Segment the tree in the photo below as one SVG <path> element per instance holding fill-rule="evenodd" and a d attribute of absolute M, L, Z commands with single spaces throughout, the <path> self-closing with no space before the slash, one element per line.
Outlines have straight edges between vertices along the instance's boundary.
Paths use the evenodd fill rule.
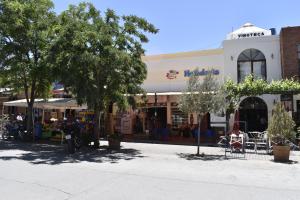
<path fill-rule="evenodd" d="M 197 148 L 197 156 L 200 152 L 200 129 L 201 121 L 204 115 L 208 113 L 217 113 L 226 110 L 227 104 L 226 96 L 223 89 L 221 85 L 212 73 L 208 73 L 201 82 L 200 76 L 193 74 L 189 79 L 187 83 L 187 87 L 180 99 L 179 103 L 179 107 L 183 112 L 188 113 L 196 113 L 198 116 L 198 121 L 199 119 L 198 125 Z"/>
<path fill-rule="evenodd" d="M 55 24 L 56 18 L 52 9 L 54 4 L 49 0 L 2 0 L 0 3 L 0 69 L 1 75 L 5 77 L 6 86 L 15 90 L 24 92 L 28 106 L 27 113 L 27 130 L 32 131 L 32 125 L 33 121 L 32 116 L 34 102 L 37 97 L 44 97 L 48 94 L 52 80 L 50 65 L 46 62 L 48 54 L 48 47 L 52 40 L 51 31 Z"/>
<path fill-rule="evenodd" d="M 155 27 L 144 19 L 133 15 L 119 17 L 114 11 L 109 9 L 101 15 L 99 11 L 90 3 L 81 3 L 77 6 L 71 6 L 59 16 L 59 25 L 55 30 L 57 37 L 52 47 L 52 58 L 56 59 L 57 70 L 61 80 L 64 84 L 76 97 L 79 104 L 86 103 L 90 109 L 94 109 L 96 122 L 95 131 L 95 141 L 97 146 L 99 141 L 100 121 L 101 113 L 103 113 L 112 102 L 117 102 L 119 106 L 123 106 L 127 104 L 127 99 L 125 94 L 133 94 L 142 92 L 140 86 L 147 75 L 146 65 L 142 62 L 141 57 L 145 52 L 141 44 L 149 41 L 145 33 L 157 33 L 158 31 Z"/>

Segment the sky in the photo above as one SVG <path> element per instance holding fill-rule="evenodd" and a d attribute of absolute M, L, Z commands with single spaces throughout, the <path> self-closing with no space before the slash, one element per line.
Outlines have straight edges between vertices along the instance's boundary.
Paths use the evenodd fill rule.
<path fill-rule="evenodd" d="M 259 27 L 267 29 L 272 28 L 276 28 L 278 34 L 281 27 L 294 26 L 300 26 L 300 0 L 88 0 L 98 9 L 103 12 L 108 8 L 115 10 L 118 15 L 129 15 L 133 14 L 146 19 L 153 24 L 159 29 L 159 33 L 155 35 L 149 35 L 150 42 L 144 45 L 147 55 L 181 52 L 208 49 L 218 48 L 222 46 L 222 42 L 231 31 L 237 29 L 248 21 Z M 55 7 L 55 11 L 59 13 L 68 8 L 69 4 L 77 4 L 83 0 L 53 0 Z"/>

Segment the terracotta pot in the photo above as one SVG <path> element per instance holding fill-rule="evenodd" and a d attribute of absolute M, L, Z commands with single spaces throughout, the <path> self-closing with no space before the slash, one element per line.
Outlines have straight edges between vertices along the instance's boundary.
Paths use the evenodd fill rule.
<path fill-rule="evenodd" d="M 274 145 L 273 147 L 274 161 L 277 162 L 288 162 L 289 160 L 290 151 L 290 147 L 288 146 L 284 146 Z"/>
<path fill-rule="evenodd" d="M 108 141 L 109 145 L 109 148 L 115 150 L 119 150 L 120 149 L 120 145 L 121 141 L 119 140 L 114 140 L 116 139 L 112 140 L 114 139 L 109 139 Z"/>

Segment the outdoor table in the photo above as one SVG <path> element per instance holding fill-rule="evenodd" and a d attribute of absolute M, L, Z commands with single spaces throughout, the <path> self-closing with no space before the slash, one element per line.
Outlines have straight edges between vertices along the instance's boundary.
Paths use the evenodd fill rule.
<path fill-rule="evenodd" d="M 254 145 L 254 150 L 256 154 L 257 152 L 257 150 L 258 146 L 263 145 L 267 146 L 266 147 L 266 149 L 267 153 L 269 149 L 268 148 L 268 139 L 264 137 L 265 136 L 263 135 L 268 133 L 259 132 L 255 131 L 253 132 L 249 132 L 249 134 L 251 137 L 251 141 L 253 141 Z"/>

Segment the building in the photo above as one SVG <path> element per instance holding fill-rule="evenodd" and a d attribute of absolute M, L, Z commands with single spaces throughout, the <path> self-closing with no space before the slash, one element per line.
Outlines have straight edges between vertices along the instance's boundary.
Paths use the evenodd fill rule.
<path fill-rule="evenodd" d="M 300 27 L 293 27 L 283 28 L 280 35 L 276 35 L 275 29 L 265 29 L 257 27 L 248 22 L 238 29 L 228 34 L 222 44 L 222 48 L 196 51 L 166 54 L 145 56 L 142 60 L 147 64 L 148 73 L 147 77 L 142 86 L 147 93 L 147 103 L 139 107 L 140 111 L 144 113 L 143 117 L 143 123 L 144 131 L 153 129 L 154 126 L 162 128 L 167 127 L 174 129 L 180 129 L 184 123 L 193 124 L 197 124 L 196 116 L 192 113 L 188 115 L 181 112 L 178 108 L 178 98 L 185 87 L 190 74 L 195 73 L 200 76 L 204 76 L 208 71 L 212 71 L 216 75 L 221 82 L 229 78 L 237 82 L 241 82 L 251 72 L 254 76 L 262 78 L 268 81 L 279 80 L 283 77 L 288 77 L 299 76 L 300 40 Z M 291 111 L 299 109 L 300 112 L 300 106 L 294 108 L 293 98 L 277 95 L 264 95 L 256 97 L 248 97 L 241 100 L 239 108 L 240 114 L 240 127 L 246 131 L 262 131 L 266 129 L 268 120 L 272 114 L 272 109 L 274 104 L 279 101 L 285 102 L 287 110 Z M 206 118 L 204 128 L 201 124 L 201 129 L 208 129 L 210 126 L 223 127 L 229 119 L 224 116 L 219 116 L 211 115 Z M 152 119 L 156 119 L 159 123 L 158 125 L 150 125 L 156 121 Z M 300 101 L 296 101 L 300 105 Z"/>
<path fill-rule="evenodd" d="M 293 78 L 299 80 L 300 76 L 300 26 L 296 26 L 298 27 L 285 27 L 281 29 L 280 36 L 281 61 L 282 73 L 282 78 Z M 290 105 L 293 108 L 294 118 L 299 125 L 300 121 L 300 96 L 298 95 L 292 96 L 294 95 L 285 95 L 281 97 L 285 102 L 285 103 Z"/>

